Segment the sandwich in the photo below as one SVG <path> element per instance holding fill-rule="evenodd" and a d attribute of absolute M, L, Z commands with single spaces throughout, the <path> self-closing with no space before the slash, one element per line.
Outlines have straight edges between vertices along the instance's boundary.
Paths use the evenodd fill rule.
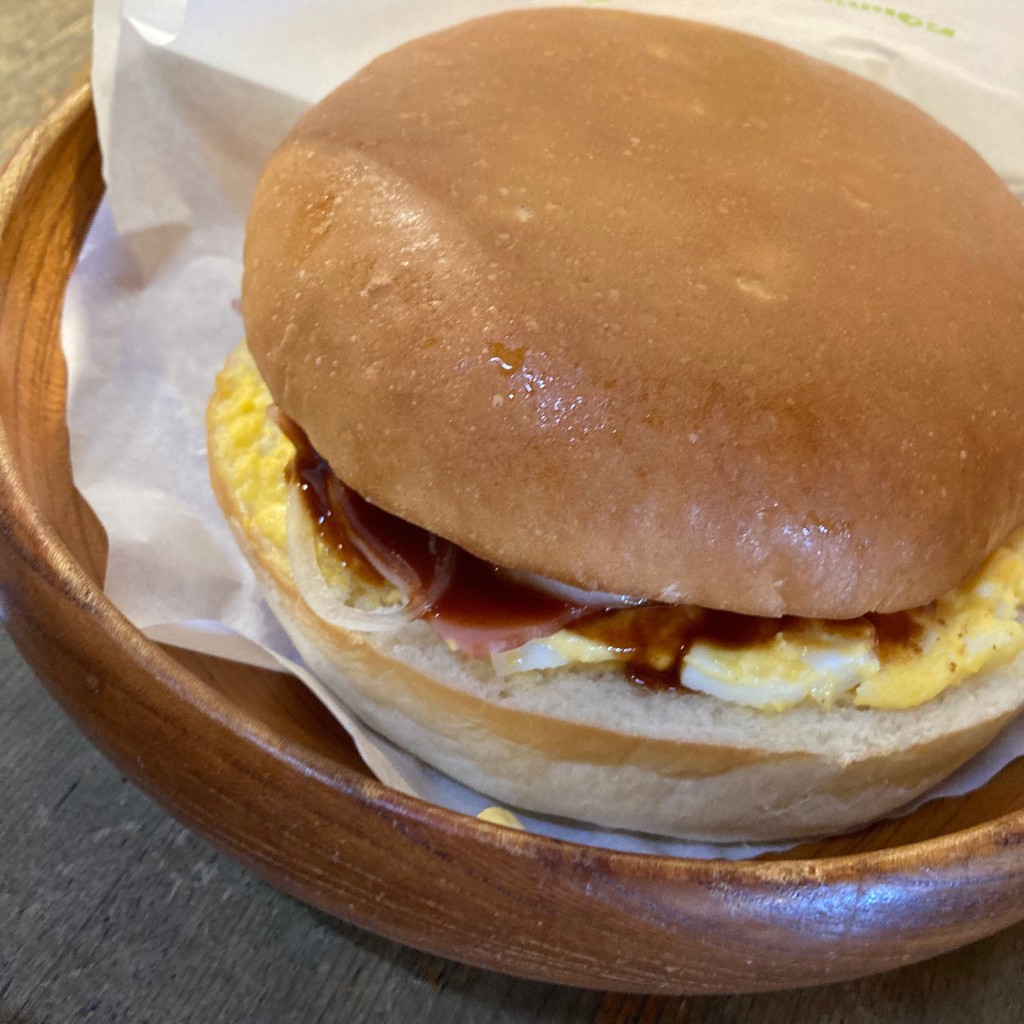
<path fill-rule="evenodd" d="M 438 769 L 515 808 L 609 827 L 712 840 L 766 840 L 836 832 L 883 815 L 917 797 L 991 741 L 1024 703 L 1024 210 L 982 157 L 912 104 L 863 79 L 774 43 L 705 24 L 604 9 L 547 8 L 496 13 L 407 43 L 375 60 L 301 117 L 264 168 L 247 225 L 242 293 L 245 340 L 220 372 L 208 415 L 210 474 L 219 501 L 272 606 L 310 667 L 368 726 Z"/>

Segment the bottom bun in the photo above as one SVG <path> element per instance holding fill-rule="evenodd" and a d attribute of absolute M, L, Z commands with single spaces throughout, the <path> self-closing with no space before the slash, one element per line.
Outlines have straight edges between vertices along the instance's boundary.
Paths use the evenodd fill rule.
<path fill-rule="evenodd" d="M 613 828 L 710 841 L 776 840 L 836 833 L 881 816 L 913 800 L 987 745 L 1020 709 L 1022 659 L 979 675 L 927 704 L 905 712 L 839 707 L 826 711 L 808 703 L 778 714 L 764 713 L 700 694 L 646 691 L 628 684 L 620 670 L 552 670 L 540 678 L 501 679 L 489 671 L 471 671 L 426 628 L 404 630 L 402 639 L 340 633 L 316 619 L 296 594 L 265 578 L 269 601 L 311 670 L 368 726 L 449 776 L 497 800 L 525 810 Z"/>
<path fill-rule="evenodd" d="M 698 693 L 648 690 L 629 684 L 619 667 L 596 665 L 499 678 L 489 663 L 451 651 L 423 622 L 413 622 L 392 633 L 354 633 L 328 625 L 309 610 L 290 576 L 284 551 L 254 525 L 271 514 L 259 505 L 258 489 L 238 487 L 232 463 L 234 440 L 225 428 L 232 409 L 220 394 L 220 411 L 209 417 L 211 479 L 219 501 L 272 606 L 312 671 L 368 726 L 437 769 L 492 798 L 528 811 L 568 818 L 605 827 L 712 841 L 778 840 L 838 832 L 880 817 L 919 796 L 989 743 L 1022 707 L 1024 656 L 978 674 L 918 708 L 896 711 L 837 706 L 828 711 L 808 702 L 778 713 L 761 712 Z"/>

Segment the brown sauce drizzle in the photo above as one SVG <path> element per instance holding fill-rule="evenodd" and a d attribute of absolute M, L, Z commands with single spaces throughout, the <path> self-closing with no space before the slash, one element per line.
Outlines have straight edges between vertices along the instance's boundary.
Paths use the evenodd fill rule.
<path fill-rule="evenodd" d="M 694 607 L 651 604 L 636 608 L 599 612 L 575 625 L 574 631 L 627 655 L 623 665 L 631 681 L 648 689 L 667 690 L 683 690 L 680 678 L 683 660 L 692 645 L 700 639 L 724 647 L 737 648 L 767 641 L 798 620 L 792 617 L 773 619 Z"/>
<path fill-rule="evenodd" d="M 921 641 L 925 627 L 907 610 L 893 613 L 868 613 L 864 618 L 874 627 L 876 652 L 881 660 L 893 654 L 910 649 L 917 653 L 922 652 Z M 928 611 L 934 608 L 933 604 L 926 607 Z"/>
<path fill-rule="evenodd" d="M 321 538 L 343 565 L 369 586 L 385 586 L 389 580 L 380 567 L 387 564 L 411 596 L 418 596 L 429 590 L 451 554 L 452 544 L 374 506 L 342 483 L 310 444 L 304 432 L 289 418 L 275 409 L 275 421 L 295 447 L 295 454 L 286 471 L 291 482 L 297 482 Z"/>
<path fill-rule="evenodd" d="M 801 620 L 794 616 L 767 618 L 725 611 L 652 604 L 638 608 L 599 612 L 573 625 L 573 631 L 628 655 L 623 667 L 631 681 L 648 689 L 665 690 L 684 690 L 680 678 L 684 657 L 697 640 L 732 649 L 768 642 L 779 633 L 796 626 Z M 924 627 L 907 611 L 892 613 L 870 613 L 864 617 L 874 628 L 876 653 L 882 662 L 909 649 L 919 653 Z"/>
<path fill-rule="evenodd" d="M 413 600 L 433 595 L 423 615 L 446 640 L 452 640 L 462 649 L 480 656 L 521 645 L 534 636 L 548 635 L 588 611 L 504 576 L 500 569 L 444 539 L 375 506 L 339 480 L 296 423 L 276 409 L 273 418 L 294 446 L 297 453 L 286 471 L 291 482 L 297 482 L 322 539 L 341 562 L 365 584 L 380 586 L 397 579 Z"/>
<path fill-rule="evenodd" d="M 431 610 L 432 615 L 465 626 L 493 626 L 505 623 L 522 625 L 540 618 L 545 619 L 560 617 L 572 606 L 568 602 L 546 595 L 527 585 L 518 583 L 504 575 L 499 568 L 460 549 L 460 553 L 451 581 Z"/>
<path fill-rule="evenodd" d="M 506 575 L 500 568 L 431 533 L 373 505 L 339 480 L 295 422 L 275 408 L 270 414 L 295 447 L 295 456 L 286 471 L 291 482 L 297 481 L 321 537 L 343 564 L 367 585 L 378 586 L 397 580 L 413 600 L 436 590 L 423 616 L 441 636 L 468 654 L 479 657 L 520 646 L 532 637 L 549 635 L 571 622 L 575 632 L 620 652 L 627 677 L 635 684 L 651 690 L 684 690 L 679 678 L 685 654 L 698 639 L 731 648 L 765 642 L 801 620 L 790 615 L 775 619 L 723 611 L 652 603 L 637 607 L 603 610 L 581 607 L 543 593 Z M 908 611 L 864 616 L 874 629 L 876 650 L 881 658 L 919 645 L 923 627 Z M 438 587 L 440 575 L 448 575 L 447 582 Z"/>

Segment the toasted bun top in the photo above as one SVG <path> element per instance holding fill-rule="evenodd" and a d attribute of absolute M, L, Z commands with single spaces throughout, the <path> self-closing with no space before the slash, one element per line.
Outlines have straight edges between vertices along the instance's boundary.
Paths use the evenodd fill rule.
<path fill-rule="evenodd" d="M 269 162 L 250 215 L 243 297 L 248 343 L 277 403 L 303 426 L 339 476 L 374 502 L 495 562 L 597 589 L 754 613 L 844 617 L 923 604 L 961 580 L 1024 516 L 1024 210 L 977 154 L 915 107 L 858 77 L 769 42 L 707 25 L 607 10 L 548 9 L 498 14 L 413 41 L 379 58 L 307 113 Z"/>

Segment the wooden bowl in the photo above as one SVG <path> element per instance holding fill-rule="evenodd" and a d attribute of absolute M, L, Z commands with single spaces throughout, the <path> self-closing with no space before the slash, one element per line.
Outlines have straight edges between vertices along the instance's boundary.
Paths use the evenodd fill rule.
<path fill-rule="evenodd" d="M 72 485 L 67 450 L 64 365 L 58 338 L 63 292 L 103 187 L 89 91 L 75 93 L 29 137 L 0 178 L 0 576 L 9 631 L 50 692 L 113 763 L 187 826 L 274 884 L 340 918 L 427 951 L 527 977 L 585 986 L 663 993 L 751 991 L 807 985 L 883 971 L 955 948 L 1024 918 L 1024 883 L 1020 847 L 1024 833 L 1024 767 L 1018 762 L 970 797 L 932 802 L 913 815 L 767 859 L 742 862 L 701 861 L 615 853 L 502 829 L 404 796 L 375 782 L 333 719 L 292 679 L 158 646 L 139 635 L 102 593 L 106 541 L 101 527 Z"/>

